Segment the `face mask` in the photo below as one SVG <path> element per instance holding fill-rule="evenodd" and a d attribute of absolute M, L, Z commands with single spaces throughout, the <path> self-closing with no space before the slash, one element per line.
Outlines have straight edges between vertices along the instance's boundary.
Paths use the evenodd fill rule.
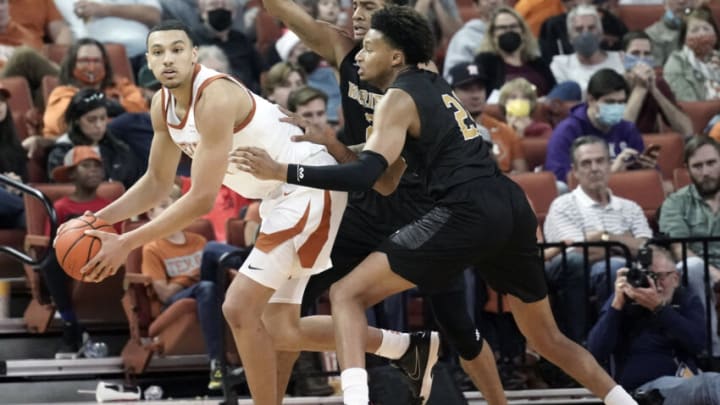
<path fill-rule="evenodd" d="M 525 117 L 529 116 L 530 112 L 530 101 L 526 99 L 512 99 L 507 102 L 505 106 L 506 111 L 509 116 L 518 117 Z"/>
<path fill-rule="evenodd" d="M 624 103 L 620 104 L 612 104 L 598 103 L 598 119 L 600 123 L 608 127 L 612 127 L 622 121 L 626 105 Z"/>
<path fill-rule="evenodd" d="M 512 53 L 516 51 L 522 44 L 522 39 L 521 35 L 513 31 L 509 31 L 502 34 L 498 37 L 498 45 L 500 49 L 507 53 Z"/>
<path fill-rule="evenodd" d="M 73 77 L 79 81 L 85 84 L 90 85 L 96 85 L 104 79 L 106 74 L 104 66 L 101 64 L 93 64 L 92 67 L 80 68 L 82 67 L 76 67 L 73 71 Z"/>
<path fill-rule="evenodd" d="M 232 22 L 232 15 L 231 11 L 224 9 L 215 9 L 208 12 L 208 24 L 215 30 L 219 32 L 227 29 L 231 26 Z"/>
<path fill-rule="evenodd" d="M 596 34 L 588 32 L 584 32 L 573 39 L 572 42 L 574 49 L 578 54 L 584 57 L 590 57 L 599 49 L 600 41 L 599 37 Z"/>
<path fill-rule="evenodd" d="M 655 64 L 653 57 L 640 57 L 629 54 L 624 55 L 623 63 L 626 70 L 630 70 L 639 63 L 643 63 L 653 68 Z"/>
<path fill-rule="evenodd" d="M 709 33 L 698 36 L 690 37 L 686 37 L 685 43 L 693 52 L 698 58 L 703 59 L 711 53 L 715 47 L 717 41 L 717 37 L 713 33 Z"/>
<path fill-rule="evenodd" d="M 679 29 L 679 28 L 681 24 L 681 19 L 677 16 L 676 16 L 674 12 L 667 8 L 663 16 L 663 20 L 666 26 L 671 29 L 675 30 Z"/>

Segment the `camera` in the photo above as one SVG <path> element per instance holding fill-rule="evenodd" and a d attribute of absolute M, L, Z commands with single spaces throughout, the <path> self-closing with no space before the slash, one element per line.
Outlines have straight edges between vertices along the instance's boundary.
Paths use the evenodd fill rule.
<path fill-rule="evenodd" d="M 635 288 L 646 288 L 650 287 L 649 276 L 651 276 L 650 268 L 652 264 L 652 250 L 647 246 L 643 246 L 638 252 L 638 254 L 634 264 L 629 270 L 626 275 L 626 279 L 631 286 Z"/>

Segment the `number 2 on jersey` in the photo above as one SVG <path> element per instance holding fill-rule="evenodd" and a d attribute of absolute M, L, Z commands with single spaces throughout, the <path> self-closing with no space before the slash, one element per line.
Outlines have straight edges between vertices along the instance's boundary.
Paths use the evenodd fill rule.
<path fill-rule="evenodd" d="M 444 103 L 447 108 L 455 110 L 454 117 L 460 129 L 465 140 L 470 140 L 480 135 L 480 131 L 472 118 L 470 118 L 467 112 L 460 102 L 454 97 L 448 94 L 443 94 L 442 98 Z"/>

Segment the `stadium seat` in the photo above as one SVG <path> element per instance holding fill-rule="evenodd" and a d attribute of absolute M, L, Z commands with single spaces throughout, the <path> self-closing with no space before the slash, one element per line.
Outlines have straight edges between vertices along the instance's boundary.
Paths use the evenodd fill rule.
<path fill-rule="evenodd" d="M 684 141 L 681 135 L 674 133 L 659 133 L 655 134 L 643 134 L 642 137 L 646 148 L 653 143 L 661 146 L 657 162 L 664 179 L 668 180 L 672 180 L 674 170 L 683 166 L 683 159 Z"/>
<path fill-rule="evenodd" d="M 542 169 L 546 157 L 546 153 L 549 137 L 526 137 L 521 139 L 521 143 L 530 172 L 533 171 L 538 167 Z"/>
<path fill-rule="evenodd" d="M 707 101 L 679 101 L 678 104 L 681 108 L 690 118 L 692 122 L 693 128 L 695 134 L 703 134 L 705 128 L 708 124 L 711 118 L 720 112 L 720 100 L 711 100 Z"/>
<path fill-rule="evenodd" d="M 692 183 L 688 170 L 685 167 L 675 168 L 673 175 L 673 185 L 675 190 L 678 190 Z"/>
<path fill-rule="evenodd" d="M 187 298 L 177 301 L 161 312 L 161 303 L 157 298 L 150 278 L 141 273 L 142 259 L 142 248 L 137 248 L 131 252 L 126 263 L 126 272 L 125 277 L 127 289 L 122 299 L 123 306 L 130 328 L 130 338 L 123 349 L 121 355 L 126 373 L 142 374 L 155 354 L 164 356 L 177 355 L 206 354 L 204 339 L 197 316 L 197 306 L 195 298 Z M 203 235 L 208 241 L 216 240 L 212 224 L 208 219 L 197 219 L 185 230 Z M 141 226 L 147 221 L 126 221 L 123 225 L 123 233 Z M 238 358 L 233 344 L 228 344 L 229 355 L 236 363 Z M 228 336 L 225 342 L 232 342 L 232 337 Z"/>
<path fill-rule="evenodd" d="M 104 45 L 112 67 L 114 75 L 127 78 L 134 84 L 135 80 L 132 67 L 131 65 L 124 46 L 116 43 L 105 43 Z M 69 46 L 57 44 L 45 44 L 43 48 L 42 53 L 49 59 L 59 64 L 63 61 L 69 49 Z"/>
<path fill-rule="evenodd" d="M 261 9 L 257 14 L 255 23 L 256 31 L 256 46 L 259 53 L 264 56 L 270 46 L 274 45 L 275 41 L 282 36 L 282 32 L 281 24 L 277 19 L 272 16 L 265 10 Z"/>
<path fill-rule="evenodd" d="M 72 301 L 78 319 L 85 322 L 126 323 L 120 301 L 122 294 L 123 271 L 119 271 L 116 275 L 110 277 L 101 283 L 88 283 L 74 282 L 70 283 Z M 24 265 L 25 273 L 32 296 L 31 302 L 26 309 L 24 315 L 25 324 L 29 331 L 39 333 L 45 333 L 55 312 L 55 308 L 46 292 L 43 280 L 39 272 L 30 266 Z M 49 247 L 51 242 L 45 232 L 46 224 L 48 220 L 47 212 L 41 202 L 35 198 L 25 195 L 26 223 L 27 234 L 25 238 L 25 250 L 30 256 L 39 257 Z M 41 191 L 52 202 L 69 195 L 74 191 L 74 184 L 33 184 L 31 186 Z M 100 185 L 97 192 L 100 197 L 113 201 L 126 191 L 120 182 L 105 182 Z"/>
<path fill-rule="evenodd" d="M 543 171 L 539 172 L 531 172 L 525 173 L 513 174 L 509 177 L 518 184 L 524 190 L 528 197 L 533 203 L 539 226 L 543 224 L 551 203 L 558 195 L 556 181 L 554 174 L 548 171 Z"/>
<path fill-rule="evenodd" d="M 660 19 L 665 11 L 665 7 L 662 5 L 620 5 L 618 8 L 617 15 L 625 24 L 629 31 L 642 31 Z"/>

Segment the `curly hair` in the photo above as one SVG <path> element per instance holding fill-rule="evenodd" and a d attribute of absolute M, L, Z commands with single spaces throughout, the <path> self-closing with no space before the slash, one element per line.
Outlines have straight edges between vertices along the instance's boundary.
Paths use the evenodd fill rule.
<path fill-rule="evenodd" d="M 434 36 L 427 19 L 410 7 L 390 5 L 377 11 L 372 15 L 371 28 L 381 32 L 386 40 L 393 48 L 401 50 L 405 57 L 405 62 L 409 65 L 415 65 L 428 62 L 433 58 L 435 46 Z"/>

